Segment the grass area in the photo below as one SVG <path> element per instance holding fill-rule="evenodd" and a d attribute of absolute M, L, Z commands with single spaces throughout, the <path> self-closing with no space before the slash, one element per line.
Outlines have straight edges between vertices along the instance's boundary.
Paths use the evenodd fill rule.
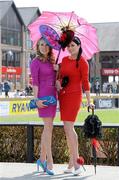
<path fill-rule="evenodd" d="M 119 123 L 119 109 L 105 109 L 107 110 L 101 109 L 103 110 L 95 110 L 95 113 L 103 123 Z M 78 119 L 81 119 L 81 121 L 85 121 L 83 120 L 90 114 L 87 112 L 83 112 L 85 111 L 81 112 Z"/>
<path fill-rule="evenodd" d="M 95 114 L 99 116 L 100 120 L 104 123 L 119 123 L 119 109 L 104 109 L 100 110 L 95 110 Z M 34 115 L 29 114 L 31 115 L 15 115 L 0 117 L 0 122 L 8 122 L 6 123 L 13 122 L 27 122 L 31 121 L 34 122 L 38 122 L 42 120 L 36 115 L 38 114 L 32 114 Z M 76 122 L 78 123 L 83 122 L 86 117 L 90 114 L 92 113 L 87 113 L 89 112 L 83 110 L 83 111 L 80 112 L 77 117 L 77 121 Z M 55 118 L 55 122 L 60 122 L 60 117 L 58 112 L 57 115 Z"/>

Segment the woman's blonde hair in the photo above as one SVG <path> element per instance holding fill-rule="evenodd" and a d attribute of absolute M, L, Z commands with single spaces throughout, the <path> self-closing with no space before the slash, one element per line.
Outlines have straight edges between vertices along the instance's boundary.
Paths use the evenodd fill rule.
<path fill-rule="evenodd" d="M 36 46 L 36 50 L 37 56 L 41 61 L 45 62 L 46 61 L 46 57 L 40 52 L 39 47 L 39 42 L 42 40 L 44 40 L 43 37 L 41 37 L 38 42 Z M 50 62 L 54 64 L 55 62 L 55 57 L 53 53 L 52 49 L 48 44 L 49 48 L 49 52 L 47 58 L 49 61 Z"/>

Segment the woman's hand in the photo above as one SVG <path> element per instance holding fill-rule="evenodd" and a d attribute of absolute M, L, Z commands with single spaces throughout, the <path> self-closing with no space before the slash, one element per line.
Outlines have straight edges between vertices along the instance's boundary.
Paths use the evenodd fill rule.
<path fill-rule="evenodd" d="M 53 64 L 53 68 L 55 71 L 59 71 L 59 65 L 57 64 Z"/>
<path fill-rule="evenodd" d="M 56 80 L 56 84 L 55 84 L 57 91 L 60 91 L 62 88 L 60 80 Z"/>
<path fill-rule="evenodd" d="M 44 108 L 48 106 L 43 104 L 43 102 L 48 101 L 46 100 L 38 100 L 37 99 L 36 104 L 38 108 Z"/>
<path fill-rule="evenodd" d="M 93 110 L 95 109 L 95 105 L 92 103 L 88 103 L 87 105 L 88 111 L 89 113 L 90 109 Z"/>

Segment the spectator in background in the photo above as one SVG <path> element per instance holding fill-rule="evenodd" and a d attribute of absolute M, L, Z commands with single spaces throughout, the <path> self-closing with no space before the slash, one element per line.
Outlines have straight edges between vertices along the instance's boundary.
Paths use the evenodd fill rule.
<path fill-rule="evenodd" d="M 29 87 L 27 85 L 25 88 L 25 96 L 29 96 Z"/>
<path fill-rule="evenodd" d="M 33 92 L 33 89 L 31 85 L 29 85 L 29 95 L 31 96 Z"/>
<path fill-rule="evenodd" d="M 8 97 L 9 97 L 10 86 L 7 81 L 6 83 L 5 81 L 4 86 L 4 90 L 6 99 Z"/>
<path fill-rule="evenodd" d="M 117 88 L 117 93 L 119 93 L 119 83 L 118 81 Z"/>
<path fill-rule="evenodd" d="M 96 80 L 95 87 L 95 91 L 97 97 L 99 95 L 100 97 L 100 84 L 98 80 Z"/>
<path fill-rule="evenodd" d="M 117 93 L 117 83 L 115 81 L 111 83 L 112 85 L 112 90 L 114 94 Z"/>
<path fill-rule="evenodd" d="M 0 95 L 2 95 L 3 85 L 0 81 Z"/>
<path fill-rule="evenodd" d="M 105 93 L 106 93 L 107 84 L 108 83 L 104 82 L 102 88 L 102 92 Z"/>

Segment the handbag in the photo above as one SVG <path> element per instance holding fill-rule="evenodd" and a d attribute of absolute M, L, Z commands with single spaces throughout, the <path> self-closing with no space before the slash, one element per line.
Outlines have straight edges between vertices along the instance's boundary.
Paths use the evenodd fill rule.
<path fill-rule="evenodd" d="M 69 77 L 68 76 L 64 76 L 62 79 L 61 85 L 62 87 L 66 87 L 69 82 Z"/>
<path fill-rule="evenodd" d="M 56 105 L 57 101 L 55 97 L 53 96 L 42 96 L 44 97 L 37 98 L 30 100 L 30 101 L 29 105 L 30 109 L 38 108 L 36 104 L 37 101 L 40 100 L 47 100 L 43 102 L 43 104 L 48 106 L 51 105 Z"/>

